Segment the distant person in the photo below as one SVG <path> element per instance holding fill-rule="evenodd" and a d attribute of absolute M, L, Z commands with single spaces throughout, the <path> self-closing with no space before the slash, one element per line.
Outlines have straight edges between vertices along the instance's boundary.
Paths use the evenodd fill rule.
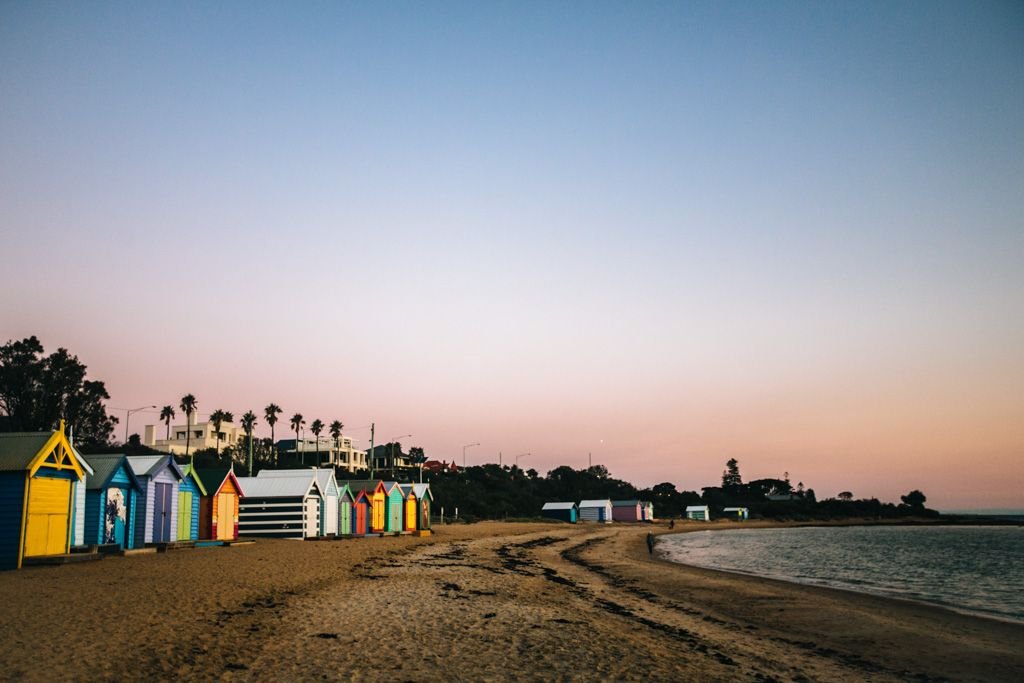
<path fill-rule="evenodd" d="M 653 555 L 653 550 L 655 539 L 653 533 L 647 533 L 646 541 L 650 556 Z"/>
<path fill-rule="evenodd" d="M 670 529 L 674 529 L 674 526 L 675 522 L 674 517 L 670 519 L 669 528 Z"/>

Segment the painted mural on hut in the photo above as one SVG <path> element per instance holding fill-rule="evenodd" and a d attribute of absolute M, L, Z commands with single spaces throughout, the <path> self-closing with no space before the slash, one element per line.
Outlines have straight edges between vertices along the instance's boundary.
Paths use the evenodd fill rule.
<path fill-rule="evenodd" d="M 107 493 L 107 500 L 104 518 L 104 544 L 120 543 L 125 538 L 128 521 L 127 516 L 128 511 L 123 490 L 119 488 L 110 488 Z"/>

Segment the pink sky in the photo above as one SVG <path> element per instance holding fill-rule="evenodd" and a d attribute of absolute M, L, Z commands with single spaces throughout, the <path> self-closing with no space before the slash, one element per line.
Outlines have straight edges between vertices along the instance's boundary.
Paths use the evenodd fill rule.
<path fill-rule="evenodd" d="M 431 457 L 450 460 L 471 442 L 470 464 L 531 451 L 521 464 L 545 472 L 558 465 L 586 466 L 587 456 L 640 487 L 669 480 L 682 490 L 717 484 L 727 458 L 738 458 L 745 479 L 790 475 L 826 498 L 844 490 L 889 501 L 919 487 L 934 508 L 1024 507 L 1024 80 L 1020 9 L 1011 5 L 735 6 L 686 4 L 593 6 L 578 12 L 548 5 L 383 6 L 338 4 L 296 13 L 283 4 L 244 13 L 230 5 L 132 7 L 129 11 L 0 3 L 0 342 L 37 334 L 48 350 L 67 346 L 109 387 L 112 408 L 172 404 L 192 392 L 203 416 L 219 407 L 239 415 L 272 402 L 311 421 L 341 419 L 364 447 L 373 421 L 380 441 L 409 432 Z M 130 425 L 139 433 L 151 415 L 137 414 Z"/>

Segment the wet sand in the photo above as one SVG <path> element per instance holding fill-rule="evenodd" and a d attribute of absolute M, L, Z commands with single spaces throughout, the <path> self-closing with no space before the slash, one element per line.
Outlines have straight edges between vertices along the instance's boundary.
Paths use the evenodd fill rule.
<path fill-rule="evenodd" d="M 873 680 L 1024 681 L 1024 626 L 970 617 L 922 605 L 681 566 L 648 556 L 644 541 L 649 526 L 483 523 L 439 528 L 434 536 L 311 542 L 259 540 L 256 545 L 185 550 L 85 564 L 0 573 L 0 666 L 6 679 L 134 680 L 142 677 L 199 679 L 504 680 Z"/>

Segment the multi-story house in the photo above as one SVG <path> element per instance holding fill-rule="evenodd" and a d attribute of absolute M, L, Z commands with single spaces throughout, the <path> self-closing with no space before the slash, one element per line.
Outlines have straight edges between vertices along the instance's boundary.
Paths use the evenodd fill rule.
<path fill-rule="evenodd" d="M 332 437 L 289 439 L 279 440 L 276 445 L 279 452 L 283 454 L 294 454 L 301 455 L 310 465 L 339 467 L 352 472 L 369 467 L 366 452 L 353 447 L 351 438 L 343 435 L 337 441 Z M 317 451 L 319 454 L 320 463 L 315 463 Z"/>
<path fill-rule="evenodd" d="M 194 453 L 198 450 L 218 447 L 218 435 L 214 424 L 210 421 L 193 423 L 191 416 L 185 425 L 171 425 L 168 439 L 165 425 L 145 425 L 143 444 L 156 450 L 174 454 L 185 454 L 187 445 L 189 452 Z M 229 422 L 225 422 L 220 425 L 219 448 L 240 443 L 245 435 L 244 430 Z M 162 433 L 166 438 L 157 438 Z"/>

